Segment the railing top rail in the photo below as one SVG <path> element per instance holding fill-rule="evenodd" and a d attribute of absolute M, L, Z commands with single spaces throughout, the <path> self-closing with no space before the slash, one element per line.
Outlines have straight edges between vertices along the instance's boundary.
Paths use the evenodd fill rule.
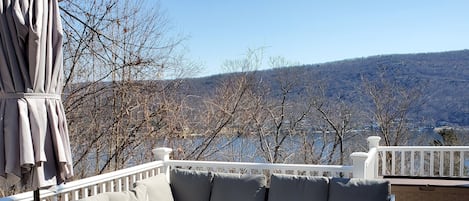
<path fill-rule="evenodd" d="M 236 168 L 259 169 L 282 170 L 297 170 L 320 171 L 337 171 L 352 172 L 352 166 L 332 165 L 321 165 L 299 164 L 289 164 L 267 163 L 258 163 L 236 162 L 229 162 L 207 161 L 201 161 L 179 160 L 170 160 L 165 163 L 170 166 L 201 166 L 217 168 Z"/>
<path fill-rule="evenodd" d="M 84 187 L 98 184 L 103 182 L 112 180 L 139 173 L 159 167 L 164 167 L 164 161 L 155 161 L 147 163 L 127 168 L 111 172 L 82 179 L 65 183 L 57 186 L 49 190 L 40 190 L 40 197 L 47 197 L 62 193 L 63 192 L 68 192 L 79 189 Z M 14 195 L 8 197 L 0 198 L 0 201 L 17 200 L 33 200 L 33 191 L 28 191 L 30 192 L 26 192 Z"/>
<path fill-rule="evenodd" d="M 88 186 L 100 183 L 104 181 L 108 181 L 139 173 L 159 167 L 163 167 L 165 165 L 163 161 L 155 161 L 147 163 L 127 168 L 111 172 L 86 178 L 70 182 L 67 183 L 60 186 L 59 190 L 73 190 L 81 188 L 85 186 Z"/>
<path fill-rule="evenodd" d="M 378 151 L 469 151 L 469 146 L 380 146 L 379 148 L 378 146 Z"/>

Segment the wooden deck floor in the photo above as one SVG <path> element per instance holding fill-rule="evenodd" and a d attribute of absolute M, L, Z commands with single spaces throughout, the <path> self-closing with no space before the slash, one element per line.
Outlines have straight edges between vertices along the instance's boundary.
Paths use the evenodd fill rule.
<path fill-rule="evenodd" d="M 469 180 L 453 179 L 441 179 L 419 178 L 384 178 L 390 181 L 391 185 L 391 191 L 396 197 L 396 201 L 469 201 Z"/>

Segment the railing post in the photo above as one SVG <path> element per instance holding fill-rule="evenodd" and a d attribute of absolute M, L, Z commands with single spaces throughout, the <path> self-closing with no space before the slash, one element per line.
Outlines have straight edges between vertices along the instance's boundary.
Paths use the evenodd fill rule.
<path fill-rule="evenodd" d="M 369 154 L 374 154 L 374 158 L 373 162 L 372 167 L 370 167 L 368 171 L 373 171 L 373 176 L 374 178 L 378 178 L 379 164 L 379 159 L 378 154 L 379 143 L 381 139 L 381 137 L 377 136 L 371 136 L 367 138 L 369 150 Z M 377 149 L 374 151 L 372 151 L 372 149 Z"/>
<path fill-rule="evenodd" d="M 170 154 L 172 151 L 172 149 L 170 148 L 162 147 L 160 148 L 156 148 L 152 150 L 156 160 L 160 160 L 163 161 L 164 165 L 163 172 L 165 173 L 167 181 L 170 182 L 170 174 L 169 174 L 170 169 L 167 163 L 166 162 L 170 160 Z"/>
<path fill-rule="evenodd" d="M 367 174 L 366 172 L 367 170 L 365 162 L 368 157 L 368 154 L 364 152 L 355 152 L 350 155 L 351 159 L 352 157 L 353 173 L 353 177 L 356 178 L 361 178 L 365 179 L 367 178 Z"/>

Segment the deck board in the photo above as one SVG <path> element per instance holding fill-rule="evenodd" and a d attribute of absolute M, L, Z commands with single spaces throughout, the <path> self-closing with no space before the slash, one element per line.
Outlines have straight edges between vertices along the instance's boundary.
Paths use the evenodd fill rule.
<path fill-rule="evenodd" d="M 451 179 L 433 179 L 425 178 L 421 179 L 413 178 L 384 178 L 391 182 L 391 192 L 396 196 L 396 200 L 401 201 L 449 201 L 447 200 L 456 201 L 469 201 L 469 180 Z"/>

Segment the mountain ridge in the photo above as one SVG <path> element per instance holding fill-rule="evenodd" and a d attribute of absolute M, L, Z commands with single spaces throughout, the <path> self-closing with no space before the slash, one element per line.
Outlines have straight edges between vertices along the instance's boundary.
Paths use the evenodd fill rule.
<path fill-rule="evenodd" d="M 373 77 L 378 76 L 379 70 L 383 68 L 388 68 L 390 73 L 388 77 L 409 87 L 419 84 L 425 84 L 423 92 L 427 98 L 425 105 L 420 113 L 433 121 L 435 126 L 448 125 L 469 126 L 469 50 L 463 50 L 429 53 L 396 54 L 372 56 L 328 62 L 319 64 L 307 64 L 299 66 L 260 70 L 251 72 L 260 78 L 265 82 L 270 83 L 270 88 L 276 90 L 280 88 L 274 83 L 274 78 L 283 76 L 288 73 L 294 76 L 300 85 L 307 86 L 314 79 L 322 79 L 328 87 L 328 94 L 341 93 L 353 100 L 358 92 L 362 76 Z M 216 84 L 229 77 L 240 73 L 229 73 L 204 77 L 184 79 L 190 93 L 201 95 L 209 95 L 216 88 Z M 300 87 L 296 98 L 300 98 L 302 92 Z"/>

